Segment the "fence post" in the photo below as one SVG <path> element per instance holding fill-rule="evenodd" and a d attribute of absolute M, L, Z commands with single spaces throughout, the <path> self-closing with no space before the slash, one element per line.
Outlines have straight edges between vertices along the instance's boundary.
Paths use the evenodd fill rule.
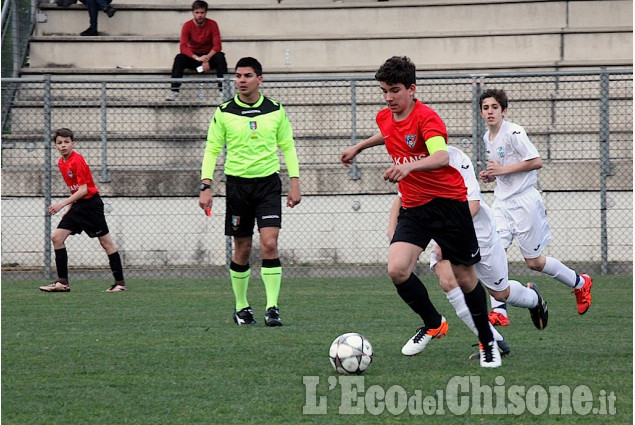
<path fill-rule="evenodd" d="M 356 80 L 353 78 L 351 81 L 351 146 L 357 144 L 356 127 L 357 126 L 356 119 L 356 112 L 357 108 L 356 103 Z M 349 170 L 349 179 L 354 180 L 359 180 L 361 177 L 361 173 L 357 165 L 357 158 L 354 158 L 353 162 Z"/>
<path fill-rule="evenodd" d="M 610 163 L 610 150 L 609 146 L 610 134 L 609 111 L 609 75 L 606 68 L 602 68 L 600 76 L 600 127 L 599 131 L 600 151 L 600 198 L 601 206 L 600 210 L 601 216 L 601 256 L 602 260 L 601 269 L 601 274 L 607 274 L 609 266 L 608 262 L 607 199 L 607 178 L 613 174 L 612 167 Z"/>
<path fill-rule="evenodd" d="M 111 177 L 108 171 L 107 148 L 107 103 L 106 101 L 107 97 L 106 82 L 101 82 L 101 131 L 102 153 L 102 168 L 99 180 L 102 183 L 107 183 L 111 182 Z"/>
<path fill-rule="evenodd" d="M 44 279 L 52 279 L 51 270 L 52 250 L 51 245 L 52 225 L 52 215 L 48 213 L 47 207 L 52 204 L 52 163 L 51 159 L 52 145 L 50 138 L 52 133 L 51 122 L 51 75 L 47 73 L 44 77 L 43 109 L 44 111 L 44 135 L 43 139 L 44 147 L 44 163 L 45 169 L 44 192 L 44 225 L 45 229 L 44 236 Z"/>
<path fill-rule="evenodd" d="M 473 151 L 475 155 L 473 159 L 475 166 L 475 170 L 480 171 L 485 170 L 487 159 L 485 153 L 485 148 L 481 139 L 484 132 L 484 126 L 480 114 L 480 106 L 479 99 L 482 92 L 482 77 L 473 77 L 472 84 L 472 133 Z"/>

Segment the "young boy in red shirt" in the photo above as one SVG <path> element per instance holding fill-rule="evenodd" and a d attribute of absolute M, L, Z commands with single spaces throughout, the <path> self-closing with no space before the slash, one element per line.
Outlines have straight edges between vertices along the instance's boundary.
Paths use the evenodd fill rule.
<path fill-rule="evenodd" d="M 84 231 L 92 238 L 97 238 L 108 256 L 110 267 L 116 282 L 104 292 L 119 292 L 128 289 L 124 280 L 122 265 L 119 253 L 110 235 L 104 213 L 104 204 L 94 183 L 90 168 L 82 156 L 75 151 L 74 133 L 70 129 L 60 128 L 53 135 L 55 146 L 61 155 L 58 166 L 71 193 L 69 197 L 49 207 L 48 211 L 54 215 L 69 204 L 69 208 L 52 235 L 52 240 L 55 252 L 55 259 L 58 277 L 56 281 L 49 285 L 38 288 L 45 292 L 70 292 L 68 277 L 68 258 L 65 245 L 65 241 L 69 235 L 78 234 Z"/>
<path fill-rule="evenodd" d="M 501 365 L 500 353 L 489 326 L 485 291 L 478 281 L 473 265 L 480 261 L 480 251 L 467 201 L 467 190 L 460 172 L 449 165 L 446 126 L 436 112 L 416 99 L 416 68 L 409 58 L 394 56 L 386 61 L 376 73 L 387 107 L 378 113 L 376 119 L 382 136 L 374 136 L 346 149 L 341 156 L 342 163 L 349 164 L 358 153 L 369 147 L 384 144 L 394 164 L 384 172 L 384 179 L 397 184 L 402 200 L 396 228 L 389 248 L 388 273 L 402 299 L 425 323 L 402 348 L 403 355 L 415 355 L 420 353 L 432 339 L 439 338 L 447 333 L 448 327 L 446 320 L 435 309 L 422 282 L 414 273 L 417 259 L 433 238 L 441 248 L 443 257 L 451 262 L 454 276 L 463 293 L 478 332 L 480 344 L 480 363 L 482 367 L 497 367 Z"/>

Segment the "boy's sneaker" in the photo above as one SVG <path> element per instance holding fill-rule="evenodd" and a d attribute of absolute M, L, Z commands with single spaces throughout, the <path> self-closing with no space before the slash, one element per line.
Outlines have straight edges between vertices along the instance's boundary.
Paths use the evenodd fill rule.
<path fill-rule="evenodd" d="M 179 92 L 175 91 L 170 91 L 168 95 L 166 96 L 165 100 L 168 101 L 177 101 L 179 98 Z"/>
<path fill-rule="evenodd" d="M 70 285 L 69 285 L 67 280 L 65 279 L 58 279 L 58 280 L 51 284 L 45 286 L 41 286 L 38 288 L 42 291 L 47 292 L 70 292 Z"/>
<path fill-rule="evenodd" d="M 511 350 L 510 346 L 505 339 L 500 340 L 496 341 L 501 357 L 504 357 L 510 354 Z M 480 344 L 473 344 L 474 345 L 472 346 L 479 347 L 479 351 L 476 352 L 470 355 L 469 358 L 471 360 L 479 360 L 480 358 Z"/>
<path fill-rule="evenodd" d="M 501 354 L 498 348 L 497 342 L 493 340 L 486 344 L 479 343 L 480 363 L 480 367 L 490 368 L 494 368 L 502 366 Z"/>
<path fill-rule="evenodd" d="M 424 326 L 418 329 L 416 334 L 402 347 L 402 354 L 409 356 L 413 356 L 422 352 L 430 341 L 435 338 L 439 339 L 443 336 L 447 334 L 448 326 L 446 319 L 442 316 L 441 320 L 441 324 L 438 328 L 430 329 Z"/>
<path fill-rule="evenodd" d="M 265 316 L 265 325 L 269 327 L 273 327 L 282 326 L 282 321 L 281 321 L 278 308 L 274 306 L 267 309 Z"/>
<path fill-rule="evenodd" d="M 581 315 L 586 313 L 589 308 L 591 304 L 592 299 L 591 294 L 591 288 L 593 284 L 592 280 L 590 276 L 585 274 L 579 276 L 584 279 L 585 283 L 583 287 L 579 289 L 575 289 L 572 293 L 574 293 L 576 297 L 578 313 Z"/>
<path fill-rule="evenodd" d="M 488 315 L 488 318 L 490 322 L 493 326 L 509 326 L 510 324 L 509 318 L 501 313 L 496 312 L 494 311 L 490 311 Z"/>
<path fill-rule="evenodd" d="M 529 309 L 532 320 L 536 328 L 540 330 L 544 329 L 547 325 L 548 319 L 548 314 L 547 303 L 542 297 L 535 283 L 529 282 L 526 287 L 536 292 L 538 299 L 538 303 L 536 307 Z"/>
<path fill-rule="evenodd" d="M 105 292 L 118 292 L 125 291 L 127 290 L 127 286 L 124 284 L 125 285 L 117 284 L 113 284 L 113 285 L 104 291 Z"/>
<path fill-rule="evenodd" d="M 233 316 L 234 322 L 238 325 L 253 325 L 257 323 L 254 319 L 252 310 L 250 307 L 246 307 L 237 312 L 235 310 Z"/>

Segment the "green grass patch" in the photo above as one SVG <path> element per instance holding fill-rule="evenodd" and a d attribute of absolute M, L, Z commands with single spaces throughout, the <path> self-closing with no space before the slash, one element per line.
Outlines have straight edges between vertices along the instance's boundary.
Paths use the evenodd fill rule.
<path fill-rule="evenodd" d="M 543 332 L 534 329 L 527 311 L 510 307 L 511 327 L 498 328 L 513 348 L 500 369 L 485 370 L 467 359 L 477 339 L 460 321 L 433 278 L 424 279 L 437 309 L 449 320 L 449 335 L 431 343 L 423 354 L 410 358 L 401 355 L 400 348 L 421 323 L 398 296 L 388 278 L 338 279 L 284 279 L 281 295 L 282 328 L 264 327 L 265 295 L 261 281 L 253 279 L 248 296 L 259 324 L 240 328 L 232 322 L 233 297 L 228 280 L 130 280 L 130 291 L 123 293 L 102 293 L 110 281 L 73 281 L 71 293 L 42 293 L 36 288 L 46 282 L 14 282 L 2 284 L 2 423 L 18 425 L 93 424 L 335 424 L 382 423 L 471 424 L 494 423 L 498 425 L 523 423 L 606 424 L 632 423 L 633 381 L 632 276 L 595 276 L 592 305 L 587 315 L 578 316 L 574 296 L 562 285 L 548 278 L 534 278 L 549 305 L 549 325 Z M 461 377 L 480 380 L 480 385 L 504 393 L 503 408 L 510 403 L 508 395 L 513 386 L 522 387 L 538 400 L 541 387 L 560 386 L 574 391 L 584 385 L 591 391 L 592 407 L 597 408 L 613 394 L 615 413 L 549 414 L 549 409 L 537 415 L 515 403 L 516 414 L 456 414 L 448 408 L 448 384 Z M 339 334 L 352 331 L 364 334 L 374 346 L 374 362 L 364 376 L 364 389 L 355 396 L 368 401 L 369 388 L 393 394 L 432 399 L 444 409 L 428 407 L 422 417 L 409 407 L 399 414 L 399 398 L 390 410 L 381 398 L 369 408 L 364 404 L 361 414 L 345 414 L 347 393 L 328 360 L 328 347 Z M 471 409 L 477 404 L 471 387 L 460 395 L 467 396 Z M 303 414 L 303 407 L 320 410 L 325 406 L 327 414 Z M 318 381 L 315 385 L 305 385 L 302 378 Z"/>

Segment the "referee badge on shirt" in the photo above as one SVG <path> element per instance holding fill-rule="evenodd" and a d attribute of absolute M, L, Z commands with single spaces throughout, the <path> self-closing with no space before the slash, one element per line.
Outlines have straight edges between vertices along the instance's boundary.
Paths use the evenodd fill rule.
<path fill-rule="evenodd" d="M 249 122 L 250 128 L 253 131 L 257 130 L 257 122 L 255 121 L 251 121 Z"/>
<path fill-rule="evenodd" d="M 416 143 L 416 135 L 406 135 L 405 138 L 405 140 L 407 144 L 411 149 L 414 148 L 414 147 Z"/>

